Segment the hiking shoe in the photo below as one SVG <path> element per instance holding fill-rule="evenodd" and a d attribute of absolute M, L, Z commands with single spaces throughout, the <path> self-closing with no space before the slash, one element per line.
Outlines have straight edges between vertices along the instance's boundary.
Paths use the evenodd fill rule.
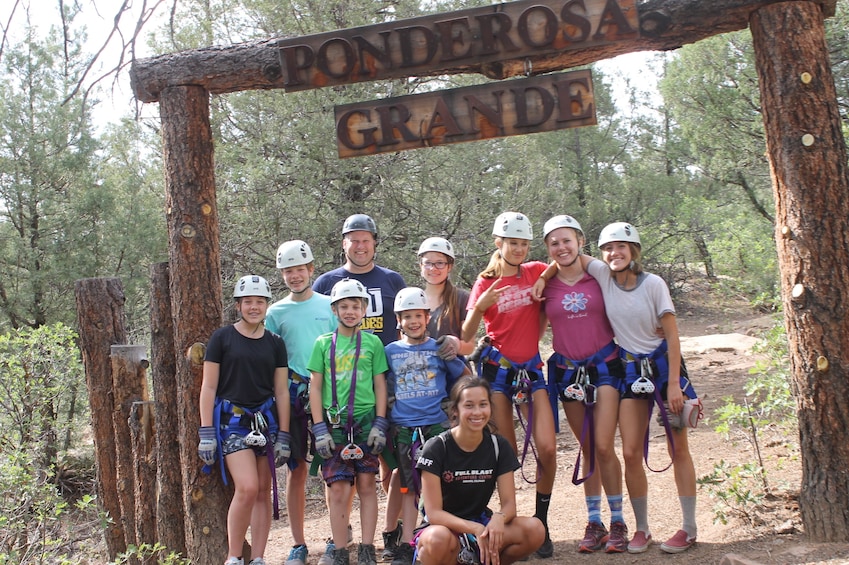
<path fill-rule="evenodd" d="M 395 550 L 391 565 L 412 565 L 413 561 L 414 549 L 412 545 L 408 542 L 401 542 Z"/>
<path fill-rule="evenodd" d="M 535 553 L 537 557 L 542 558 L 549 558 L 553 556 L 554 551 L 553 544 L 550 538 L 548 531 L 546 531 L 545 539 L 542 545 L 537 549 Z"/>
<path fill-rule="evenodd" d="M 357 565 L 375 565 L 377 564 L 375 552 L 375 546 L 372 544 L 358 544 L 358 556 Z"/>
<path fill-rule="evenodd" d="M 224 565 L 244 565 L 243 559 L 238 557 L 230 556 Z"/>
<path fill-rule="evenodd" d="M 624 553 L 628 548 L 628 532 L 627 527 L 623 522 L 617 521 L 610 524 L 610 532 L 608 541 L 606 542 L 605 551 L 607 553 Z"/>
<path fill-rule="evenodd" d="M 384 545 L 381 555 L 381 561 L 392 561 L 394 557 L 394 553 L 399 545 L 400 539 L 402 532 L 402 522 L 399 520 L 394 530 L 382 532 L 382 536 Z"/>
<path fill-rule="evenodd" d="M 633 554 L 642 553 L 648 550 L 649 546 L 651 545 L 652 539 L 651 535 L 643 531 L 637 531 L 634 535 L 627 547 L 628 552 Z"/>
<path fill-rule="evenodd" d="M 685 551 L 691 547 L 696 541 L 696 536 L 690 537 L 685 530 L 679 530 L 670 538 L 661 544 L 661 550 L 667 553 L 680 553 Z"/>
<path fill-rule="evenodd" d="M 290 552 L 286 561 L 285 560 L 285 565 L 306 565 L 307 558 L 308 554 L 308 550 L 305 544 L 300 544 L 302 545 L 293 546 Z"/>
<path fill-rule="evenodd" d="M 348 548 L 342 548 L 338 549 L 333 549 L 333 558 L 332 565 L 350 565 L 349 552 Z"/>
<path fill-rule="evenodd" d="M 603 524 L 591 521 L 587 525 L 585 531 L 585 535 L 579 546 L 578 551 L 582 553 L 590 553 L 602 549 L 609 537 L 608 531 Z"/>
<path fill-rule="evenodd" d="M 320 557 L 318 561 L 318 565 L 333 565 L 334 559 L 335 544 L 329 539 L 326 543 L 326 549 L 324 554 Z"/>

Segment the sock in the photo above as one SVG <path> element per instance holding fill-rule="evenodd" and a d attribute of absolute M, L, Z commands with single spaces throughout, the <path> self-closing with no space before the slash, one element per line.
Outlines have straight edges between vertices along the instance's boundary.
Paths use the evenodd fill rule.
<path fill-rule="evenodd" d="M 535 515 L 544 525 L 546 532 L 548 531 L 547 517 L 551 499 L 551 493 L 545 494 L 538 492 L 536 494 L 536 508 Z"/>
<path fill-rule="evenodd" d="M 585 499 L 588 512 L 588 521 L 602 524 L 601 511 L 601 496 L 586 496 Z"/>
<path fill-rule="evenodd" d="M 611 518 L 610 519 L 611 523 L 618 522 L 624 523 L 623 510 L 623 495 L 619 494 L 620 495 L 608 495 L 607 498 L 611 514 Z"/>
<path fill-rule="evenodd" d="M 650 533 L 648 525 L 647 504 L 647 497 L 631 498 L 631 504 L 635 515 L 636 525 L 635 531 L 644 531 L 648 537 Z"/>
<path fill-rule="evenodd" d="M 685 530 L 690 537 L 696 537 L 697 532 L 696 517 L 696 496 L 679 496 L 679 500 L 682 511 L 683 519 L 683 524 L 682 529 Z"/>

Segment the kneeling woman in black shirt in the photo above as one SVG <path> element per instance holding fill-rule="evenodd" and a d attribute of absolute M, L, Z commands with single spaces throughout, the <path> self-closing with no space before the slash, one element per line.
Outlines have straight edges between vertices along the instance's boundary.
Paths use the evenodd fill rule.
<path fill-rule="evenodd" d="M 509 443 L 503 438 L 490 431 L 491 389 L 486 379 L 471 376 L 461 378 L 451 390 L 449 414 L 454 419 L 455 427 L 426 442 L 416 466 L 421 472 L 422 494 L 426 520 L 415 539 L 418 560 L 424 565 L 449 565 L 478 562 L 487 565 L 507 565 L 523 559 L 538 549 L 544 540 L 545 531 L 542 523 L 535 517 L 517 517 L 514 472 L 520 465 Z M 494 510 L 488 507 L 492 495 L 497 487 L 501 506 Z"/>

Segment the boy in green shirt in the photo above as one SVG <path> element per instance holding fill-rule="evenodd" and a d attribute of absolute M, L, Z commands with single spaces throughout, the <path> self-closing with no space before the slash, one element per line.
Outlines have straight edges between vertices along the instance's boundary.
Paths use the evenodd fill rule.
<path fill-rule="evenodd" d="M 387 392 L 385 376 L 388 366 L 382 342 L 377 336 L 360 330 L 359 326 L 367 310 L 369 295 L 361 282 L 351 279 L 343 279 L 335 284 L 330 293 L 332 309 L 339 321 L 336 331 L 320 336 L 316 341 L 308 366 L 311 376 L 310 403 L 317 455 L 322 459 L 322 476 L 328 486 L 331 529 L 334 542 L 333 565 L 348 565 L 347 532 L 349 502 L 354 484 L 360 497 L 361 541 L 358 550 L 358 565 L 376 565 L 374 538 L 378 515 L 376 476 L 380 467 L 378 457 L 386 445 L 389 423 L 386 418 Z"/>

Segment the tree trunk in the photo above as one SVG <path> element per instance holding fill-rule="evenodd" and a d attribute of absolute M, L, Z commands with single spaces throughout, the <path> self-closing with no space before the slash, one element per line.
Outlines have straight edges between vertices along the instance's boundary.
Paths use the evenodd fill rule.
<path fill-rule="evenodd" d="M 151 300 L 150 311 L 152 376 L 153 396 L 155 401 L 157 486 L 156 517 L 157 540 L 169 550 L 185 556 L 186 550 L 181 464 L 178 438 L 180 431 L 177 413 L 176 356 L 174 345 L 174 328 L 171 315 L 168 262 L 151 265 Z"/>
<path fill-rule="evenodd" d="M 153 448 L 153 402 L 146 400 L 133 403 L 129 421 L 134 469 L 134 495 L 136 503 L 134 520 L 135 536 L 138 544 L 153 544 L 157 541 L 156 520 L 156 454 Z M 158 562 L 157 556 L 151 555 L 144 558 L 143 563 L 153 565 Z"/>
<path fill-rule="evenodd" d="M 99 504 L 111 519 L 104 532 L 104 537 L 110 559 L 114 560 L 119 552 L 126 552 L 126 546 L 116 485 L 116 448 L 112 420 L 113 396 L 110 353 L 111 345 L 126 343 L 123 306 L 125 299 L 120 280 L 116 278 L 79 279 L 75 284 L 75 294 L 80 343 L 86 377 L 90 407 L 97 475 L 96 489 Z"/>
<path fill-rule="evenodd" d="M 751 21 L 776 204 L 776 232 L 786 326 L 790 348 L 793 386 L 797 402 L 803 470 L 800 499 L 802 519 L 807 533 L 816 541 L 849 542 L 849 414 L 849 318 L 846 314 L 849 303 L 849 240 L 849 177 L 846 152 L 820 6 L 799 0 L 765 7 L 753 14 Z"/>
<path fill-rule="evenodd" d="M 137 540 L 135 519 L 136 515 L 135 477 L 133 445 L 130 429 L 130 419 L 134 403 L 146 400 L 145 364 L 145 346 L 123 345 L 112 345 L 111 356 L 113 391 L 113 407 L 112 418 L 116 447 L 117 489 L 125 538 L 128 545 L 138 545 L 142 540 Z"/>
<path fill-rule="evenodd" d="M 210 474 L 203 474 L 197 453 L 200 387 L 202 379 L 202 364 L 194 363 L 185 355 L 194 343 L 204 343 L 222 323 L 222 306 L 218 217 L 215 187 L 212 133 L 209 122 L 209 93 L 200 86 L 166 88 L 160 102 L 166 182 L 166 217 L 169 235 L 170 290 L 176 355 L 178 436 L 180 443 L 180 465 L 182 470 L 187 556 L 194 563 L 211 564 L 225 560 L 227 544 L 226 515 L 230 497 L 223 487 L 218 467 Z"/>

